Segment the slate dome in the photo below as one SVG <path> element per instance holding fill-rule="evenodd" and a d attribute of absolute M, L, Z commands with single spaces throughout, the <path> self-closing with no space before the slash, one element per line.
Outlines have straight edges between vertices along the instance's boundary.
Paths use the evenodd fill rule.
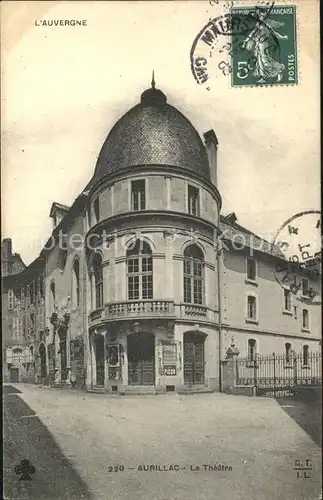
<path fill-rule="evenodd" d="M 123 168 L 140 165 L 148 168 L 153 165 L 164 166 L 180 167 L 199 174 L 202 178 L 210 179 L 209 166 L 206 150 L 198 133 L 188 119 L 174 107 L 168 104 L 165 94 L 155 87 L 152 81 L 152 87 L 142 93 L 140 102 L 119 119 L 111 130 L 101 149 L 97 162 L 94 174 L 94 179 L 99 179 L 110 173 L 116 172 Z"/>

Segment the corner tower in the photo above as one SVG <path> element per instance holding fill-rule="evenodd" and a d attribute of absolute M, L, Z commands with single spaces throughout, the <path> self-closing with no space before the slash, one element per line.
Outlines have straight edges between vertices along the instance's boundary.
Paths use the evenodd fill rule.
<path fill-rule="evenodd" d="M 218 368 L 216 363 L 218 344 L 217 332 L 218 312 L 216 281 L 216 254 L 214 250 L 221 199 L 217 189 L 211 178 L 208 153 L 198 133 L 188 119 L 178 110 L 167 102 L 167 96 L 156 87 L 153 79 L 152 86 L 141 94 L 140 102 L 119 119 L 108 135 L 101 149 L 89 188 L 87 248 L 87 265 L 90 279 L 88 320 L 90 352 L 88 383 L 91 387 L 101 386 L 110 391 L 156 391 L 177 390 L 194 385 L 215 390 L 218 385 Z"/>

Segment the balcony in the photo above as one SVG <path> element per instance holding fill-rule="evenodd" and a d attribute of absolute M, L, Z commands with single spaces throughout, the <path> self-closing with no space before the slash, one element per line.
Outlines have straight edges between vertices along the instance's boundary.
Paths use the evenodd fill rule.
<path fill-rule="evenodd" d="M 104 307 L 96 309 L 90 313 L 89 318 L 90 322 L 93 323 L 100 321 L 102 319 L 104 311 Z"/>
<path fill-rule="evenodd" d="M 157 300 L 152 300 L 127 301 L 110 303 L 106 305 L 105 312 L 105 318 L 109 320 L 136 318 L 174 318 L 174 302 L 170 300 Z"/>

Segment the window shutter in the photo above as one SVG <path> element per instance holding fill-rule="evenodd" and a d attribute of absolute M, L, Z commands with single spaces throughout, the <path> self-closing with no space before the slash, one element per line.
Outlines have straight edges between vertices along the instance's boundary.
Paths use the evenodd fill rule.
<path fill-rule="evenodd" d="M 12 310 L 14 306 L 14 295 L 13 290 L 8 290 L 8 310 Z"/>

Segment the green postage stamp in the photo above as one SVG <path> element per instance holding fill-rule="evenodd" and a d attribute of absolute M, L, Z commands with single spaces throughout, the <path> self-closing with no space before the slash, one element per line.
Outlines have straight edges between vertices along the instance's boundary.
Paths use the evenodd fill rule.
<path fill-rule="evenodd" d="M 258 8 L 254 6 L 234 8 L 230 11 L 233 18 L 241 20 L 246 16 L 246 26 L 251 17 L 256 18 L 254 23 L 249 22 L 250 31 L 244 30 L 240 33 L 232 35 L 232 49 L 231 53 L 232 61 L 232 87 L 272 85 L 293 85 L 298 83 L 297 52 L 296 19 L 296 7 L 287 5 L 275 5 L 270 7 Z"/>

